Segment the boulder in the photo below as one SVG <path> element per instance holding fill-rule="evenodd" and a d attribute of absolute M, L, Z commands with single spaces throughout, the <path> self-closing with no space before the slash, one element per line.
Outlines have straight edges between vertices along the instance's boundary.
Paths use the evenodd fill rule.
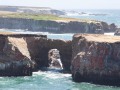
<path fill-rule="evenodd" d="M 117 26 L 113 23 L 109 25 L 109 26 L 111 32 L 114 32 L 118 29 Z"/>
<path fill-rule="evenodd" d="M 112 85 L 119 85 L 120 81 L 120 46 L 120 38 L 116 36 L 107 36 L 95 34 L 96 35 L 90 34 L 76 34 L 73 36 L 72 47 L 73 51 L 72 52 L 72 63 L 71 67 L 72 77 L 74 81 L 79 82 L 90 82 L 99 84 Z"/>
<path fill-rule="evenodd" d="M 117 28 L 117 29 L 114 34 L 114 35 L 119 36 L 120 36 L 120 28 Z"/>

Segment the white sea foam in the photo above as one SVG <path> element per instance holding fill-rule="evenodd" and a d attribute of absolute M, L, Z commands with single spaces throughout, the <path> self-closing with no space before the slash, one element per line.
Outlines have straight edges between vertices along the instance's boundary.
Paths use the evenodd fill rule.
<path fill-rule="evenodd" d="M 109 32 L 111 33 L 104 33 L 104 35 L 109 35 L 114 36 L 114 32 Z"/>
<path fill-rule="evenodd" d="M 50 71 L 43 71 L 45 72 L 41 71 L 37 71 L 39 72 L 33 72 L 33 76 L 39 76 L 37 75 L 41 76 L 45 76 L 45 78 L 56 79 L 61 78 L 70 77 L 72 75 L 70 74 L 66 74 L 58 72 Z"/>

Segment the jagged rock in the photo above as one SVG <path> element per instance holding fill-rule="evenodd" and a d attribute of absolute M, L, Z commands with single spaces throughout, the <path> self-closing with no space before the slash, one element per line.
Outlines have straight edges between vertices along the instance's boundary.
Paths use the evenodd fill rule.
<path fill-rule="evenodd" d="M 119 36 L 120 36 L 120 28 L 117 28 L 117 29 L 114 34 L 114 35 Z"/>
<path fill-rule="evenodd" d="M 73 50 L 72 55 L 72 62 L 71 69 L 73 80 L 77 82 L 91 82 L 100 84 L 113 85 L 119 85 L 120 81 L 120 62 L 120 38 L 116 36 L 109 36 L 99 35 L 95 35 L 89 34 L 91 35 L 85 34 L 77 34 L 73 36 L 72 47 Z"/>
<path fill-rule="evenodd" d="M 65 70 L 70 70 L 71 61 L 72 53 L 71 54 L 72 50 L 71 41 L 58 40 L 50 39 L 46 39 L 48 38 L 44 35 L 20 34 L 13 34 L 7 35 L 3 34 L 1 35 L 0 36 L 0 71 L 0 76 L 21 76 L 32 75 L 32 71 L 34 70 L 38 70 L 41 67 L 47 67 L 49 66 L 48 53 L 50 50 L 55 48 L 59 50 L 60 52 L 61 61 Z"/>
<path fill-rule="evenodd" d="M 15 58 L 17 60 L 21 60 L 25 58 L 26 56 L 28 59 L 32 59 L 31 58 L 28 50 L 26 41 L 22 38 L 11 37 L 7 37 L 5 45 L 3 49 L 3 51 L 5 54 L 11 58 Z"/>
<path fill-rule="evenodd" d="M 31 59 L 35 61 L 36 63 L 36 69 L 40 67 L 48 67 L 49 65 L 48 52 L 52 49 L 58 49 L 60 52 L 61 61 L 63 65 L 63 68 L 66 70 L 70 70 L 71 61 L 72 53 L 71 54 L 72 50 L 72 44 L 71 46 L 72 42 L 71 41 L 57 40 L 58 39 L 53 40 L 55 39 L 40 38 L 36 38 L 30 37 L 32 38 L 28 37 L 30 38 L 26 38 L 26 40 L 29 52 L 30 52 Z"/>
<path fill-rule="evenodd" d="M 59 50 L 55 49 L 51 49 L 48 53 L 49 66 L 52 67 L 60 68 L 63 69 L 63 68 L 60 55 Z"/>
<path fill-rule="evenodd" d="M 17 34 L 12 34 L 14 35 L 0 35 L 0 51 L 1 49 L 0 54 L 0 76 L 27 76 L 32 75 L 32 71 L 34 67 L 34 63 L 31 59 L 31 57 L 27 47 L 27 42 L 26 44 L 25 38 L 30 37 L 28 36 L 34 37 L 34 35 L 24 35 L 26 34 L 21 35 Z M 42 35 L 41 36 L 42 38 Z"/>

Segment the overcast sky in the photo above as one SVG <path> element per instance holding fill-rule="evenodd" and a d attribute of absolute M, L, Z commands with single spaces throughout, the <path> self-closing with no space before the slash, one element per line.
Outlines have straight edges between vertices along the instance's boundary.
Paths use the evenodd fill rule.
<path fill-rule="evenodd" d="M 28 6 L 43 7 L 50 7 L 56 9 L 120 9 L 120 0 L 0 0 L 0 5 L 5 5 L 20 6 Z"/>

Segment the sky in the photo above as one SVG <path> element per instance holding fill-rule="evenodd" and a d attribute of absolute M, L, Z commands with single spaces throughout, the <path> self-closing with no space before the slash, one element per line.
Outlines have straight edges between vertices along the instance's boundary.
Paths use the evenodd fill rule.
<path fill-rule="evenodd" d="M 50 7 L 56 9 L 120 9 L 120 0 L 0 0 L 0 5 L 4 5 L 17 6 L 27 6 L 42 7 Z"/>

